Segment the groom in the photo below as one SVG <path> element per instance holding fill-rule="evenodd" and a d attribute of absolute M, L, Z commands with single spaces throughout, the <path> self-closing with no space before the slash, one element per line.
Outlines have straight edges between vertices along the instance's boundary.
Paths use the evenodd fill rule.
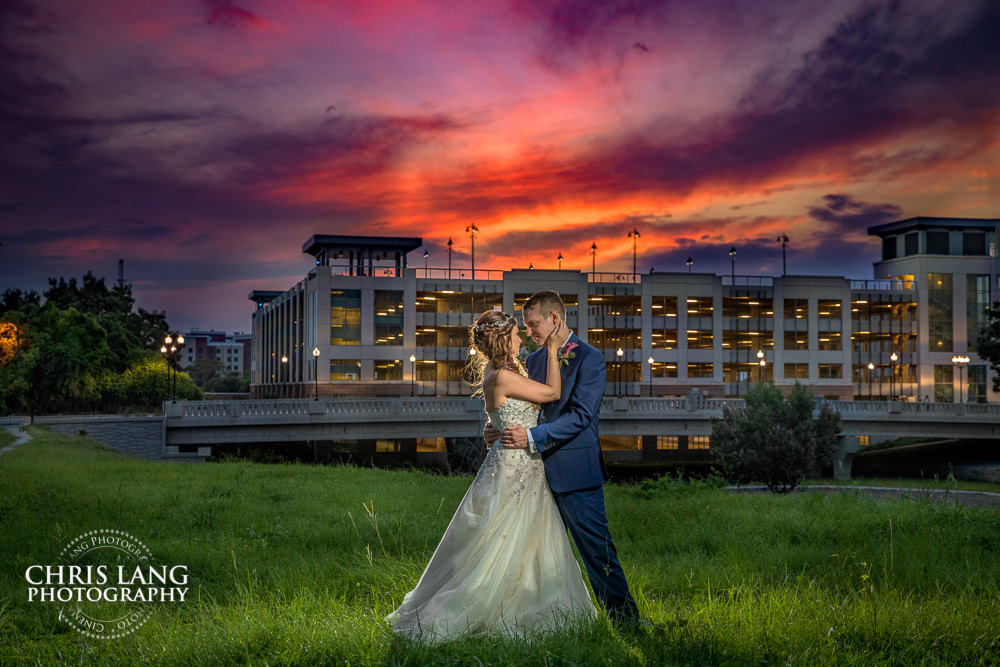
<path fill-rule="evenodd" d="M 607 610 L 613 625 L 620 630 L 632 631 L 639 628 L 638 609 L 631 595 L 609 531 L 602 486 L 608 480 L 598 434 L 599 413 L 606 382 L 604 355 L 571 332 L 559 351 L 562 388 L 560 400 L 543 405 L 538 426 L 528 429 L 518 425 L 509 426 L 500 436 L 502 444 L 509 448 L 524 448 L 541 453 L 548 482 L 563 520 L 580 552 L 594 593 Z M 530 379 L 545 382 L 547 351 L 541 342 L 566 319 L 565 306 L 558 292 L 547 290 L 532 295 L 522 306 L 523 319 L 528 335 L 541 347 L 526 358 Z M 498 434 L 488 423 L 483 435 L 488 442 L 493 442 Z"/>

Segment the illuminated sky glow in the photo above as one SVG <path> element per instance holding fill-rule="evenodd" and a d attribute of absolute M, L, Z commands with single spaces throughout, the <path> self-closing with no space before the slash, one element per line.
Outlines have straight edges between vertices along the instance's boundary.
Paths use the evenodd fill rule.
<path fill-rule="evenodd" d="M 24 0 L 0 13 L 0 214 L 0 287 L 45 288 L 45 278 L 94 272 L 113 280 L 121 257 L 142 307 L 166 311 L 173 326 L 248 330 L 251 289 L 285 289 L 302 277 L 312 261 L 300 249 L 311 234 L 389 234 L 424 238 L 432 266 L 445 266 L 447 239 L 454 238 L 454 266 L 469 265 L 467 224 L 477 224 L 476 268 L 554 267 L 561 252 L 564 268 L 590 270 L 590 244 L 598 244 L 598 271 L 632 270 L 631 228 L 639 228 L 639 270 L 683 271 L 690 255 L 696 271 L 729 273 L 728 247 L 737 246 L 737 273 L 775 275 L 782 269 L 778 234 L 789 235 L 788 273 L 870 277 L 879 244 L 865 233 L 867 226 L 914 215 L 1000 218 L 1000 5 L 992 0 L 942 0 L 801 2 L 490 0 L 472 3 L 279 1 Z M 410 261 L 423 266 L 421 250 Z"/>

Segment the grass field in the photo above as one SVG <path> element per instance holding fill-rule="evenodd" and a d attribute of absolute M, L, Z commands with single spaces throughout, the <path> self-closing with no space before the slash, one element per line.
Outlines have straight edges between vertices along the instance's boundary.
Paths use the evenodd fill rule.
<path fill-rule="evenodd" d="M 1000 484 L 981 481 L 930 478 L 929 479 L 884 478 L 876 477 L 860 477 L 849 480 L 819 479 L 805 481 L 802 485 L 803 489 L 813 485 L 832 485 L 849 487 L 886 487 L 949 490 L 976 491 L 982 491 L 994 493 L 1000 493 Z"/>
<path fill-rule="evenodd" d="M 471 638 L 433 649 L 395 640 L 382 619 L 414 585 L 471 479 L 418 472 L 319 466 L 234 463 L 191 465 L 144 462 L 120 455 L 89 440 L 30 429 L 35 440 L 0 457 L 0 664 L 164 665 L 503 664 L 769 664 L 824 665 L 996 664 L 1000 659 L 1000 512 L 925 501 L 873 501 L 862 493 L 734 494 L 707 484 L 684 484 L 668 479 L 639 486 L 606 488 L 609 517 L 624 566 L 643 615 L 662 625 L 659 632 L 634 638 L 621 638 L 603 621 L 526 641 Z M 56 603 L 27 603 L 24 573 L 29 564 L 57 564 L 64 545 L 83 532 L 103 528 L 120 529 L 144 541 L 158 562 L 188 565 L 192 589 L 185 603 L 163 604 L 135 634 L 116 640 L 89 640 L 58 620 Z"/>
<path fill-rule="evenodd" d="M 0 449 L 8 446 L 14 442 L 17 438 L 13 434 L 7 431 L 0 431 Z"/>

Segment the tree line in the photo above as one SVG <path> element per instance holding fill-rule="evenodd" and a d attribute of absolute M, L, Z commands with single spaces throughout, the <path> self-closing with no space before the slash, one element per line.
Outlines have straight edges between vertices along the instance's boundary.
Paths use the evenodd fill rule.
<path fill-rule="evenodd" d="M 170 330 L 165 313 L 137 308 L 130 284 L 116 284 L 109 288 L 104 280 L 88 272 L 79 283 L 76 279 L 50 278 L 48 289 L 41 294 L 34 290 L 6 289 L 0 297 L 0 414 L 49 414 L 61 412 L 115 412 L 130 409 L 156 409 L 172 392 L 169 361 L 159 351 Z M 198 399 L 203 394 L 186 373 L 177 371 L 176 390 L 178 399 Z"/>

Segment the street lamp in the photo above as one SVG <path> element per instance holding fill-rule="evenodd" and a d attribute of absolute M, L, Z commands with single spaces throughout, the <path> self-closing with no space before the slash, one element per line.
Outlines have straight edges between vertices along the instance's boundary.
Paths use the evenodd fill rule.
<path fill-rule="evenodd" d="M 315 389 L 314 394 L 314 400 L 318 400 L 318 360 L 320 355 L 320 351 L 317 346 L 313 348 L 312 354 L 314 358 L 314 385 Z"/>
<path fill-rule="evenodd" d="M 732 284 L 735 285 L 735 260 L 736 250 L 735 246 L 731 246 L 729 253 L 731 260 L 731 274 Z"/>
<path fill-rule="evenodd" d="M 689 274 L 690 273 L 692 269 L 694 262 L 693 258 L 689 256 L 686 261 L 685 263 L 688 269 Z"/>
<path fill-rule="evenodd" d="M 782 253 L 782 264 L 783 268 L 782 273 L 783 277 L 786 273 L 786 250 L 789 238 L 783 233 L 777 237 L 776 240 L 781 243 Z"/>
<path fill-rule="evenodd" d="M 425 276 L 423 277 L 427 278 L 428 276 L 428 261 L 429 253 L 426 249 L 424 253 L 423 252 L 423 257 L 425 261 Z"/>
<path fill-rule="evenodd" d="M 756 356 L 758 360 L 759 369 L 758 370 L 758 383 L 762 383 L 762 373 L 765 362 L 764 357 L 764 353 L 761 348 L 757 350 Z"/>
<path fill-rule="evenodd" d="M 898 355 L 894 352 L 890 356 L 891 367 L 890 386 L 890 400 L 893 401 L 895 400 L 895 365 L 898 359 Z"/>
<path fill-rule="evenodd" d="M 957 355 L 952 357 L 952 363 L 958 367 L 959 373 L 960 402 L 964 402 L 964 394 L 963 371 L 971 359 L 967 356 L 961 356 Z"/>
<path fill-rule="evenodd" d="M 597 250 L 596 241 L 591 245 L 590 251 L 592 258 L 592 279 L 596 272 L 596 254 Z"/>
<path fill-rule="evenodd" d="M 762 384 L 762 376 L 765 365 L 766 367 L 766 362 L 763 358 L 759 362 L 758 380 L 758 384 Z"/>
<path fill-rule="evenodd" d="M 637 240 L 640 236 L 640 234 L 636 228 L 633 228 L 633 230 L 629 232 L 627 236 L 633 239 L 633 282 L 635 282 L 637 273 L 636 264 Z"/>
<path fill-rule="evenodd" d="M 160 351 L 164 356 L 166 367 L 166 381 L 165 394 L 170 392 L 170 364 L 168 354 L 168 348 L 164 345 L 160 347 Z"/>
<path fill-rule="evenodd" d="M 654 359 L 651 355 L 647 360 L 650 368 L 649 383 L 649 396 L 652 397 L 652 389 L 653 369 Z"/>
<path fill-rule="evenodd" d="M 283 355 L 281 359 L 282 365 L 282 381 L 283 385 L 282 394 L 282 398 L 287 398 L 287 368 L 288 359 L 287 355 Z"/>
<path fill-rule="evenodd" d="M 171 386 L 171 377 L 172 379 L 172 387 L 171 391 L 172 397 L 172 402 L 176 404 L 176 370 L 178 349 L 177 345 L 183 345 L 184 340 L 182 335 L 177 336 L 176 341 L 168 334 L 164 340 L 164 344 L 161 348 L 161 352 L 166 356 L 168 365 L 168 390 Z"/>
<path fill-rule="evenodd" d="M 868 399 L 870 402 L 872 399 L 872 379 L 873 373 L 875 366 L 871 361 L 867 364 L 868 374 L 868 382 L 869 386 Z"/>
<path fill-rule="evenodd" d="M 561 270 L 561 267 L 563 259 L 562 253 L 560 252 L 557 258 L 558 265 L 558 269 Z"/>
<path fill-rule="evenodd" d="M 621 380 L 622 364 L 622 358 L 624 354 L 623 348 L 619 347 L 616 352 L 616 355 L 618 359 L 617 368 L 618 392 L 618 396 L 621 397 L 622 393 L 622 384 Z"/>
<path fill-rule="evenodd" d="M 409 360 L 411 363 L 411 398 L 415 397 L 415 362 L 416 360 L 415 355 L 411 354 Z"/>
<path fill-rule="evenodd" d="M 450 237 L 447 243 L 448 249 L 448 278 L 452 277 L 451 276 L 452 256 L 452 250 L 453 242 Z"/>
<path fill-rule="evenodd" d="M 466 233 L 470 234 L 471 244 L 471 265 L 472 279 L 475 280 L 475 255 L 474 251 L 475 245 L 475 239 L 479 232 L 479 229 L 473 224 L 466 227 Z"/>

